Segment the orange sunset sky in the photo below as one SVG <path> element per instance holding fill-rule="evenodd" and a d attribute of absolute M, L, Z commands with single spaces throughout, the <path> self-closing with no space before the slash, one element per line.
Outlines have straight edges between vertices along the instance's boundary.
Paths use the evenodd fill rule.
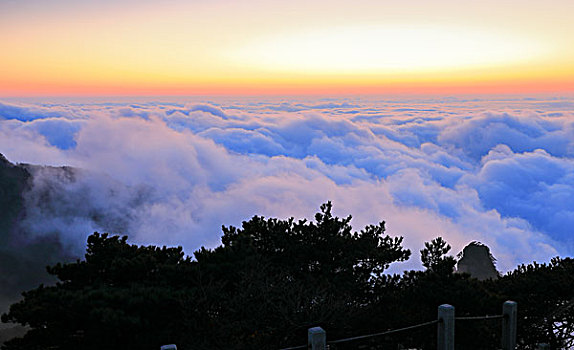
<path fill-rule="evenodd" d="M 0 0 L 0 96 L 142 95 L 279 94 L 446 93 L 499 93 L 574 92 L 574 0 L 529 1 L 501 0 L 466 1 L 306 0 L 277 1 L 271 0 L 170 0 L 164 1 L 136 0 Z"/>

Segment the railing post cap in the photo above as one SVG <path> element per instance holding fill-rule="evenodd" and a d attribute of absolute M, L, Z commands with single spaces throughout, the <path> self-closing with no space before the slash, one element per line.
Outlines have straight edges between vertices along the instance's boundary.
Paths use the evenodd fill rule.
<path fill-rule="evenodd" d="M 439 308 L 446 309 L 454 309 L 454 306 L 453 306 L 449 304 L 443 304 L 439 306 Z"/>
<path fill-rule="evenodd" d="M 509 305 L 516 305 L 517 303 L 517 302 L 509 300 L 508 300 L 504 302 L 504 304 Z"/>
<path fill-rule="evenodd" d="M 309 328 L 308 331 L 311 334 L 319 333 L 323 333 L 326 331 L 320 327 L 311 327 L 313 328 Z"/>

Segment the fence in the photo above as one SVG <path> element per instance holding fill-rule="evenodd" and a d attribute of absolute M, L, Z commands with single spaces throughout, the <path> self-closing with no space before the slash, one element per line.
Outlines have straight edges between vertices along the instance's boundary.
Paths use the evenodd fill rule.
<path fill-rule="evenodd" d="M 419 328 L 435 324 L 437 324 L 437 350 L 454 350 L 455 346 L 455 321 L 477 320 L 502 319 L 502 350 L 514 350 L 516 346 L 517 314 L 517 303 L 513 301 L 504 301 L 501 315 L 488 316 L 455 317 L 455 308 L 450 305 L 446 304 L 438 306 L 438 319 L 411 326 L 368 335 L 364 335 L 335 340 L 327 341 L 326 332 L 320 327 L 313 327 L 308 330 L 308 341 L 306 345 L 284 348 L 280 350 L 294 350 L 298 349 L 319 350 L 326 350 L 329 344 L 334 344 L 375 337 L 396 333 Z"/>

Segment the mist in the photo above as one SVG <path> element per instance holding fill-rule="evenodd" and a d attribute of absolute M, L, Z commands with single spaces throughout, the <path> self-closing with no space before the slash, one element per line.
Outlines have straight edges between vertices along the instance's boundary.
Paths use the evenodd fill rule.
<path fill-rule="evenodd" d="M 503 272 L 523 262 L 547 261 L 551 256 L 572 254 L 574 218 L 574 102 L 568 99 L 528 98 L 489 100 L 452 98 L 383 100 L 358 98 L 313 100 L 281 99 L 221 99 L 213 101 L 153 101 L 61 103 L 31 102 L 0 102 L 0 151 L 10 162 L 36 164 L 27 168 L 31 176 L 28 188 L 22 193 L 26 215 L 18 220 L 19 231 L 10 230 L 10 252 L 36 249 L 54 252 L 48 261 L 83 256 L 87 236 L 95 231 L 128 235 L 132 243 L 183 246 L 188 255 L 201 246 L 212 248 L 220 243 L 221 225 L 237 225 L 253 216 L 311 218 L 322 203 L 332 200 L 336 216 L 352 215 L 354 228 L 386 220 L 388 234 L 404 236 L 406 247 L 417 253 L 425 242 L 442 235 L 458 253 L 468 242 L 478 240 L 489 246 Z M 421 267 L 416 254 L 408 262 L 391 267 L 395 271 Z"/>

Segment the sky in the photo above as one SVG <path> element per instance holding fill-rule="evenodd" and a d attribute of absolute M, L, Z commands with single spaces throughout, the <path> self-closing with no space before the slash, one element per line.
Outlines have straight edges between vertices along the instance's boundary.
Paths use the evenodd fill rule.
<path fill-rule="evenodd" d="M 126 234 L 132 243 L 183 246 L 187 255 L 202 246 L 212 248 L 220 244 L 221 225 L 238 225 L 255 215 L 283 218 L 312 218 L 323 202 L 332 201 L 334 214 L 341 216 L 353 215 L 352 226 L 357 230 L 384 220 L 390 236 L 404 236 L 404 245 L 414 253 L 408 263 L 392 265 L 391 272 L 421 267 L 418 253 L 425 243 L 441 235 L 453 248 L 451 254 L 459 253 L 467 243 L 477 240 L 489 245 L 501 271 L 510 271 L 520 263 L 543 262 L 555 256 L 572 256 L 574 249 L 574 99 L 570 97 L 479 98 L 465 99 L 458 97 L 422 98 L 379 98 L 216 98 L 209 100 L 191 98 L 95 102 L 23 102 L 15 100 L 0 102 L 0 150 L 10 161 L 53 166 L 71 166 L 78 169 L 73 179 L 49 168 L 35 168 L 32 189 L 26 194 L 27 216 L 22 224 L 32 242 L 56 235 L 70 256 L 82 256 L 87 236 L 95 231 Z"/>
<path fill-rule="evenodd" d="M 27 215 L 24 224 L 32 242 L 56 234 L 69 255 L 81 256 L 87 235 L 95 231 L 127 234 L 135 244 L 182 245 L 188 254 L 202 246 L 213 248 L 220 243 L 221 225 L 237 225 L 255 215 L 311 218 L 321 204 L 331 199 L 337 216 L 353 215 L 356 229 L 385 220 L 390 234 L 403 236 L 415 258 L 393 270 L 422 267 L 416 257 L 424 242 L 443 235 L 457 253 L 470 241 L 478 240 L 490 246 L 503 272 L 521 263 L 574 254 L 574 176 L 574 1 L 484 0 L 480 1 L 296 0 L 164 0 L 0 0 L 0 152 L 13 162 L 78 168 L 74 182 L 51 168 L 36 168 L 33 186 L 26 195 Z"/>
<path fill-rule="evenodd" d="M 461 1 L 449 0 L 428 1 L 352 0 L 281 1 L 271 0 L 168 0 L 159 2 L 148 0 L 0 0 L 0 97 L 32 96 L 237 95 L 322 95 L 466 93 L 471 94 L 562 93 L 574 91 L 574 2 L 567 0 L 532 1 L 506 0 Z"/>

